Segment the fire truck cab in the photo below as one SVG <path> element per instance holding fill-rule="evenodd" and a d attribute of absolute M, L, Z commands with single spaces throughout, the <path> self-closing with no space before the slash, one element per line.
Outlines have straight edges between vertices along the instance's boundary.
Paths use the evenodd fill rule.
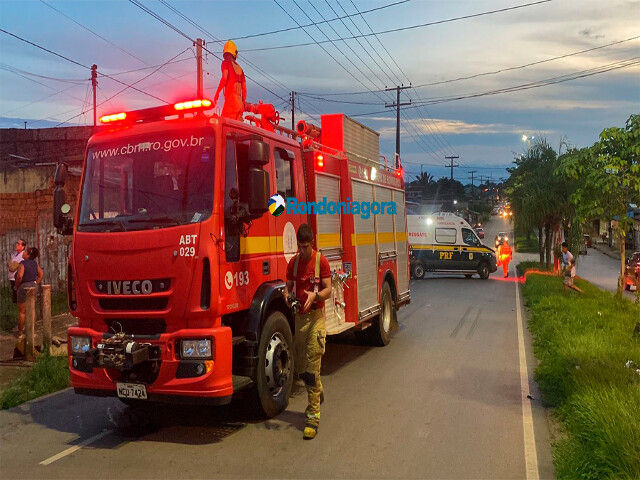
<path fill-rule="evenodd" d="M 236 390 L 251 385 L 266 416 L 275 416 L 286 408 L 293 381 L 293 348 L 294 316 L 282 298 L 287 264 L 297 252 L 296 231 L 300 224 L 309 222 L 315 234 L 315 247 L 328 258 L 332 271 L 333 295 L 325 304 L 327 334 L 336 334 L 353 327 L 379 346 L 388 344 L 398 308 L 410 301 L 404 186 L 401 170 L 384 166 L 379 160 L 378 134 L 342 115 L 323 115 L 321 128 L 300 123 L 297 133 L 274 124 L 272 117 L 248 117 L 250 124 L 203 113 L 211 108 L 208 100 L 197 101 L 106 116 L 107 126 L 89 140 L 82 175 L 78 206 L 73 220 L 65 200 L 66 165 L 61 164 L 55 174 L 54 222 L 60 231 L 74 235 L 67 276 L 70 309 L 79 322 L 68 330 L 70 379 L 77 394 L 117 396 L 126 403 L 142 405 L 146 401 L 228 403 Z M 353 204 L 394 203 L 394 211 L 353 214 Z M 288 203 L 286 209 L 269 213 L 269 203 L 279 202 L 278 196 Z"/>

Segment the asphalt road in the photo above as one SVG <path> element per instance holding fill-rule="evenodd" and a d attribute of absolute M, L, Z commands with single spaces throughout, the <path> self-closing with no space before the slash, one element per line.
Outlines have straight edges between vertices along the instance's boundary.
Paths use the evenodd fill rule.
<path fill-rule="evenodd" d="M 588 249 L 588 255 L 580 255 L 576 268 L 577 275 L 581 277 L 602 289 L 615 293 L 617 290 L 617 283 L 621 268 L 620 261 L 612 258 L 595 249 Z M 635 300 L 635 291 L 630 291 L 624 290 L 622 295 L 633 301 Z"/>
<path fill-rule="evenodd" d="M 534 401 L 527 398 L 534 360 L 527 331 L 519 326 L 516 278 L 503 279 L 498 271 L 487 280 L 450 276 L 411 281 L 412 303 L 398 313 L 399 329 L 389 345 L 383 349 L 357 345 L 350 331 L 330 339 L 321 371 L 326 395 L 318 437 L 311 441 L 302 441 L 306 395 L 292 397 L 288 411 L 267 422 L 250 416 L 241 397 L 225 408 L 166 407 L 154 410 L 150 422 L 140 426 L 135 415 L 117 400 L 76 396 L 70 389 L 0 413 L 0 472 L 3 478 L 265 478 L 553 478 L 547 423 L 534 386 L 531 391 Z M 490 246 L 496 232 L 508 228 L 500 219 L 485 226 L 487 242 Z"/>

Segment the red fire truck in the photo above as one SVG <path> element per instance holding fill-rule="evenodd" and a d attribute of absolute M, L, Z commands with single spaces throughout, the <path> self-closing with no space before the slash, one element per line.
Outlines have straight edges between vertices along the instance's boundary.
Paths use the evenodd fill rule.
<path fill-rule="evenodd" d="M 78 203 L 74 219 L 64 198 L 68 167 L 62 163 L 55 173 L 54 223 L 62 233 L 74 235 L 68 267 L 69 306 L 79 323 L 68 331 L 70 380 L 77 394 L 117 396 L 126 403 L 140 405 L 147 401 L 225 404 L 239 388 L 254 387 L 257 401 L 267 416 L 274 416 L 286 408 L 293 381 L 292 312 L 282 298 L 287 262 L 296 254 L 296 228 L 307 221 L 315 233 L 315 245 L 330 261 L 334 294 L 325 304 L 327 334 L 336 334 L 354 327 L 358 334 L 379 345 L 388 344 L 398 308 L 410 301 L 404 185 L 400 167 L 387 167 L 380 160 L 378 134 L 343 115 L 322 115 L 320 127 L 299 123 L 295 132 L 277 125 L 278 115 L 270 104 L 246 105 L 256 116 L 247 116 L 244 123 L 206 113 L 212 106 L 206 99 L 104 116 L 105 127 L 88 141 Z M 269 201 L 280 207 L 269 214 Z M 290 205 L 282 214 L 284 200 Z"/>

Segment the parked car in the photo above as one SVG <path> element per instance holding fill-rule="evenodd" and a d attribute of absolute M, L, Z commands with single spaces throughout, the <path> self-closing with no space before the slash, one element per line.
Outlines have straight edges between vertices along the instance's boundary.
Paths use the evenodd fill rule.
<path fill-rule="evenodd" d="M 589 234 L 585 234 L 583 235 L 585 244 L 588 248 L 592 248 L 593 247 L 592 242 L 592 240 Z"/>
<path fill-rule="evenodd" d="M 626 261 L 625 282 L 625 289 L 630 290 L 632 285 L 636 285 L 636 289 L 640 278 L 640 252 L 634 252 L 632 256 Z"/>
<path fill-rule="evenodd" d="M 509 239 L 508 234 L 505 232 L 500 232 L 496 235 L 495 240 L 495 247 L 497 247 L 506 241 L 510 240 Z"/>
<path fill-rule="evenodd" d="M 476 233 L 478 237 L 478 238 L 483 239 L 485 235 L 484 231 L 482 227 L 478 227 L 476 228 L 475 229 Z"/>

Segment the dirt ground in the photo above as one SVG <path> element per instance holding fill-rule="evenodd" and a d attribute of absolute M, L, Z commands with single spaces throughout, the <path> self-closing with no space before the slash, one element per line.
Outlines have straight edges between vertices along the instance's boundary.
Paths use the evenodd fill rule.
<path fill-rule="evenodd" d="M 17 340 L 17 327 L 13 332 L 0 331 L 0 391 L 10 381 L 23 371 L 31 366 L 32 364 L 21 359 L 13 359 L 14 348 Z M 50 353 L 53 355 L 67 355 L 67 327 L 77 324 L 77 319 L 70 314 L 66 313 L 52 317 L 52 335 L 66 342 L 58 346 L 52 346 Z M 43 326 L 41 320 L 36 320 L 36 326 L 35 345 L 42 345 L 42 334 Z"/>

